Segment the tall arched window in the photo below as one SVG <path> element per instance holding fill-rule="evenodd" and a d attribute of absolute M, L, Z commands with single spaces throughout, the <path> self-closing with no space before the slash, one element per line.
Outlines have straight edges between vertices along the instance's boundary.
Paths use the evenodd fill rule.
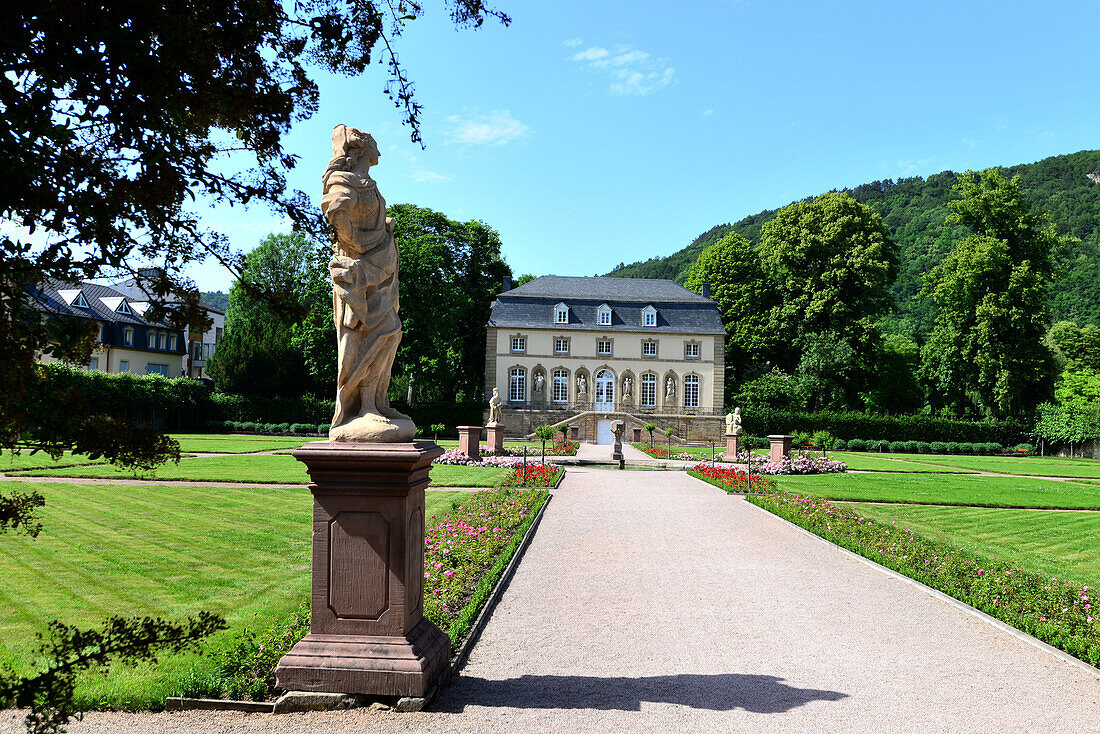
<path fill-rule="evenodd" d="M 640 379 L 640 405 L 643 407 L 656 407 L 656 388 L 657 376 L 653 373 L 644 373 Z"/>
<path fill-rule="evenodd" d="M 688 375 L 684 377 L 683 386 L 683 407 L 688 408 L 699 408 L 700 379 L 698 375 Z"/>
<path fill-rule="evenodd" d="M 509 377 L 509 402 L 524 402 L 526 397 L 526 369 L 519 367 L 515 367 L 510 370 Z"/>
<path fill-rule="evenodd" d="M 569 374 L 567 370 L 563 369 L 557 369 L 552 372 L 552 402 L 559 403 L 563 403 L 568 402 Z"/>

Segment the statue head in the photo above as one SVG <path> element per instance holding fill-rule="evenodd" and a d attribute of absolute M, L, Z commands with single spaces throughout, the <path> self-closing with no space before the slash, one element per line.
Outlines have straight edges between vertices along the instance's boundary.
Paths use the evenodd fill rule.
<path fill-rule="evenodd" d="M 493 390 L 493 395 L 494 397 L 498 397 L 499 395 L 499 389 L 496 387 L 494 387 Z"/>
<path fill-rule="evenodd" d="M 352 171 L 360 167 L 362 173 L 366 173 L 366 169 L 377 164 L 380 155 L 376 141 L 370 134 L 344 124 L 340 124 L 334 127 L 332 135 L 332 143 L 333 157 L 325 171 L 324 180 L 332 171 Z"/>

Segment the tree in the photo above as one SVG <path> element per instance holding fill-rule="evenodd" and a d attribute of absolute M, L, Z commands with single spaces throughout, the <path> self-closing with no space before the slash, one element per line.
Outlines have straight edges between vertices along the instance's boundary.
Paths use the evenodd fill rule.
<path fill-rule="evenodd" d="M 286 191 L 286 173 L 297 161 L 281 144 L 292 123 L 316 111 L 319 93 L 304 64 L 308 61 L 333 74 L 359 75 L 374 61 L 386 63 L 390 77 L 384 91 L 403 112 L 414 142 L 421 142 L 418 105 L 410 79 L 396 56 L 396 42 L 409 22 L 423 15 L 423 4 L 415 0 L 394 6 L 326 0 L 304 3 L 256 2 L 179 2 L 93 5 L 63 0 L 43 5 L 5 4 L 0 20 L 5 32 L 0 40 L 0 156 L 6 167 L 0 190 L 0 216 L 9 226 L 0 241 L 0 436 L 0 449 L 41 448 L 58 453 L 65 448 L 107 458 L 142 453 L 148 461 L 163 461 L 171 455 L 152 431 L 136 426 L 103 434 L 87 405 L 48 425 L 39 424 L 31 399 L 47 377 L 35 362 L 40 353 L 86 364 L 94 335 L 83 319 L 41 318 L 38 284 L 48 279 L 68 283 L 130 273 L 147 262 L 160 265 L 155 302 L 144 317 L 204 331 L 208 325 L 196 287 L 181 276 L 182 266 L 212 256 L 235 270 L 241 264 L 222 235 L 204 230 L 190 205 L 196 200 L 227 205 L 261 205 L 291 218 L 296 228 L 322 238 L 324 222 L 303 194 Z M 60 728 L 72 710 L 50 692 L 72 680 L 57 675 L 49 680 L 16 679 L 20 696 L 58 702 L 57 715 L 43 724 L 43 730 Z M 508 25 L 510 18 L 477 0 L 446 0 L 452 21 L 459 27 L 478 27 L 489 17 Z M 122 635 L 145 649 L 172 636 L 162 629 L 145 638 L 124 629 Z M 236 171 L 228 156 L 256 162 L 251 171 Z M 132 652 L 105 645 L 125 660 Z M 279 294 L 267 293 L 270 303 L 279 305 Z"/>
<path fill-rule="evenodd" d="M 654 432 L 657 428 L 656 424 L 652 423 L 646 423 L 643 428 L 649 433 L 650 441 L 651 449 L 654 445 Z"/>
<path fill-rule="evenodd" d="M 227 393 L 292 396 L 310 392 L 329 394 L 335 385 L 336 350 L 334 328 L 327 330 L 323 324 L 332 322 L 328 264 L 329 251 L 298 233 L 268 235 L 246 256 L 244 272 L 231 289 L 225 335 L 207 370 L 220 390 Z M 280 306 L 276 309 L 261 295 L 268 292 L 279 294 Z M 329 334 L 309 333 L 311 326 Z"/>
<path fill-rule="evenodd" d="M 535 435 L 541 440 L 542 446 L 541 462 L 545 465 L 545 447 L 547 441 L 553 440 L 555 432 L 554 427 L 549 425 L 540 425 L 534 430 Z"/>
<path fill-rule="evenodd" d="M 734 399 L 735 403 L 752 412 L 768 410 L 800 410 L 806 408 L 807 400 L 801 381 L 775 367 L 772 370 L 754 379 L 742 384 Z"/>
<path fill-rule="evenodd" d="M 912 338 L 899 334 L 888 334 L 883 337 L 875 364 L 875 372 L 872 389 L 866 394 L 865 401 L 869 409 L 890 414 L 914 413 L 921 409 L 925 401 L 924 391 L 918 377 L 920 362 L 920 347 Z"/>
<path fill-rule="evenodd" d="M 897 273 L 897 248 L 882 220 L 871 208 L 855 201 L 847 193 L 829 193 L 808 201 L 797 202 L 780 210 L 775 217 L 763 225 L 759 253 L 765 270 L 775 282 L 778 298 L 769 315 L 769 329 L 779 344 L 789 345 L 777 359 L 777 366 L 788 371 L 798 370 L 808 345 L 821 350 L 820 334 L 836 344 L 845 343 L 849 362 L 843 366 L 847 375 L 846 401 L 853 404 L 869 382 L 879 337 L 876 321 L 894 306 L 890 287 Z"/>
<path fill-rule="evenodd" d="M 961 413 L 973 408 L 996 417 L 1026 414 L 1042 399 L 1051 370 L 1051 352 L 1043 342 L 1048 321 L 1047 288 L 1054 275 L 1057 251 L 1070 240 L 1059 237 L 1043 213 L 1033 211 L 1020 188 L 1019 176 L 1007 181 L 998 169 L 989 169 L 976 176 L 971 171 L 960 176 L 955 189 L 963 198 L 951 202 L 947 223 L 964 225 L 970 232 L 926 277 L 921 296 L 934 302 L 936 310 L 932 332 L 922 350 L 922 372 L 948 404 Z"/>
<path fill-rule="evenodd" d="M 1047 341 L 1054 350 L 1056 357 L 1063 366 L 1084 366 L 1100 370 L 1100 329 L 1094 324 L 1087 324 L 1083 326 L 1071 321 L 1060 321 L 1051 326 L 1047 336 Z"/>
<path fill-rule="evenodd" d="M 769 312 L 777 303 L 777 294 L 751 244 L 739 234 L 730 233 L 704 250 L 688 271 L 685 287 L 701 294 L 703 283 L 711 286 L 711 297 L 717 302 L 727 335 L 725 347 L 726 380 L 728 384 L 739 384 L 759 373 L 762 364 L 775 350 L 775 335 L 769 325 Z"/>

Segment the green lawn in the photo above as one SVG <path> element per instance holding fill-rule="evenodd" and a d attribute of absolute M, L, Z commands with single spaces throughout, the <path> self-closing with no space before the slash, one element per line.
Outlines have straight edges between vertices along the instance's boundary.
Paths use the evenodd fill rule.
<path fill-rule="evenodd" d="M 152 615 L 180 618 L 203 609 L 223 614 L 232 629 L 248 625 L 263 626 L 292 612 L 308 596 L 311 534 L 311 497 L 304 488 L 281 489 L 82 485 L 49 483 L 34 486 L 48 499 L 42 514 L 43 530 L 37 539 L 9 533 L 0 544 L 0 609 L 0 665 L 6 662 L 25 672 L 33 662 L 35 636 L 50 618 L 82 626 L 96 626 L 107 614 Z M 193 667 L 211 664 L 194 653 L 167 656 L 154 666 L 117 668 L 108 676 L 101 671 L 84 677 L 80 690 L 81 699 L 117 707 L 159 707 Z M 429 492 L 426 500 L 428 516 L 448 510 L 453 502 L 468 495 L 458 492 Z M 26 483 L 0 483 L 4 493 L 28 490 Z"/>
<path fill-rule="evenodd" d="M 170 436 L 178 441 L 183 452 L 214 453 L 232 453 L 236 454 L 297 448 L 307 442 L 325 440 L 317 437 L 304 437 L 272 436 L 241 434 L 173 434 Z"/>
<path fill-rule="evenodd" d="M 845 462 L 850 470 L 911 473 L 966 473 L 970 470 L 962 468 L 921 463 L 918 456 L 914 455 L 861 453 L 847 452 L 828 452 L 829 458 Z"/>
<path fill-rule="evenodd" d="M 1026 457 L 914 455 L 907 455 L 909 460 L 934 464 L 941 464 L 968 470 L 1020 475 L 1051 476 L 1089 478 L 1100 478 L 1100 460 L 1094 459 L 1046 457 Z"/>
<path fill-rule="evenodd" d="M 168 480 L 279 484 L 306 484 L 309 480 L 304 464 L 286 454 L 261 454 L 206 457 L 184 459 L 178 464 L 169 463 L 161 466 L 154 473 L 136 475 L 131 472 L 125 472 L 108 465 L 54 469 L 38 469 L 25 472 L 25 475 L 94 478 L 101 477 L 119 479 L 139 477 L 149 479 Z M 431 470 L 432 487 L 497 487 L 509 470 L 492 467 L 475 467 L 436 465 Z"/>
<path fill-rule="evenodd" d="M 947 475 L 867 473 L 863 474 L 835 474 L 777 477 L 780 488 L 788 491 L 802 492 L 839 500 L 1004 507 L 1083 509 L 1100 509 L 1100 486 L 1041 479 L 1006 477 L 985 477 L 970 475 Z"/>
<path fill-rule="evenodd" d="M 78 455 L 67 451 L 56 462 L 46 453 L 42 451 L 32 454 L 28 451 L 23 451 L 18 456 L 6 450 L 0 457 L 0 472 L 6 473 L 41 468 L 54 468 L 85 464 L 103 463 L 103 459 L 92 460 L 83 455 Z"/>
<path fill-rule="evenodd" d="M 905 505 L 871 505 L 858 503 L 852 505 L 860 513 L 881 521 L 893 521 L 928 538 L 944 541 L 985 557 L 1009 559 L 1027 569 L 1052 576 L 1069 578 L 1087 585 L 1100 587 L 1100 554 L 1097 549 L 1100 532 L 1100 513 Z"/>

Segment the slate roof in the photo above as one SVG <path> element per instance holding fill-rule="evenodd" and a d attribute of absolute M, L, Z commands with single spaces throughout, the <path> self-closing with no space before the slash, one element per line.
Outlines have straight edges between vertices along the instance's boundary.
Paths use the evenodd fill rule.
<path fill-rule="evenodd" d="M 156 297 L 151 294 L 144 281 L 139 277 L 134 277 L 113 283 L 112 287 L 122 293 L 136 301 L 155 301 Z M 201 300 L 200 303 L 205 310 L 224 316 L 224 312 Z M 166 303 L 171 303 L 179 301 L 174 297 L 170 296 L 162 300 Z"/>
<path fill-rule="evenodd" d="M 145 321 L 133 306 L 134 299 L 111 287 L 90 282 L 66 283 L 49 280 L 39 284 L 35 294 L 35 299 L 40 309 L 48 313 L 97 319 L 101 321 L 127 324 L 164 326 L 158 322 Z M 71 306 L 61 295 L 62 290 L 79 290 L 85 295 L 89 308 L 82 308 L 75 305 L 75 299 Z M 118 313 L 100 299 L 124 299 L 131 308 L 132 314 Z"/>
<path fill-rule="evenodd" d="M 716 302 L 686 289 L 669 280 L 592 277 L 543 276 L 515 289 L 499 294 L 493 304 L 487 327 L 523 329 L 546 328 L 563 331 L 582 330 L 608 332 L 725 334 Z M 657 327 L 643 327 L 642 312 L 649 304 L 657 308 Z M 613 309 L 611 326 L 598 324 L 597 310 L 605 302 Z M 555 307 L 560 303 L 566 304 L 570 310 L 569 324 L 554 323 Z"/>

